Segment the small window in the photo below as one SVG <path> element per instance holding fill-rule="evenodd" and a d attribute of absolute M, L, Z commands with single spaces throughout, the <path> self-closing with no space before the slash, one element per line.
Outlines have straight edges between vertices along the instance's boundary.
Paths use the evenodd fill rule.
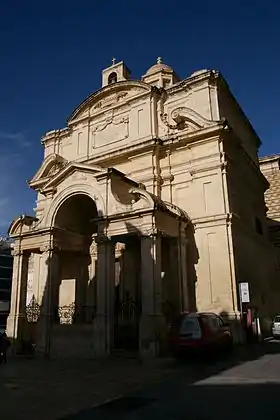
<path fill-rule="evenodd" d="M 263 235 L 263 231 L 262 224 L 259 218 L 257 216 L 255 219 L 255 224 L 256 230 L 258 234 Z"/>
<path fill-rule="evenodd" d="M 117 73 L 115 72 L 113 72 L 109 75 L 108 80 L 108 84 L 112 84 L 117 82 Z"/>

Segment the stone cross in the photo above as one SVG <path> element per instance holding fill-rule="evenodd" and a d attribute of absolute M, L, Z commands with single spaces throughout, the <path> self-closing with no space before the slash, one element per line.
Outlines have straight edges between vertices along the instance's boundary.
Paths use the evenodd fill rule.
<path fill-rule="evenodd" d="M 162 62 L 162 57 L 158 56 L 160 57 L 157 57 L 157 64 L 161 64 Z"/>
<path fill-rule="evenodd" d="M 114 56 L 112 59 L 112 65 L 115 65 L 116 63 L 116 59 Z"/>

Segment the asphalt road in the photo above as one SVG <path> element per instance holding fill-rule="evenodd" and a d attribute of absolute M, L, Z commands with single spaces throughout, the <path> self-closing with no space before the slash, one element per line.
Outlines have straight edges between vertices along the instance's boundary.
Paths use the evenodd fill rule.
<path fill-rule="evenodd" d="M 240 419 L 253 420 L 275 418 L 279 418 L 280 372 L 280 342 L 270 340 L 261 345 L 246 349 L 240 349 L 230 357 L 221 360 L 204 363 L 198 362 L 180 367 L 177 374 L 171 379 L 128 396 L 111 401 L 97 407 L 88 408 L 62 420 L 87 420 L 92 419 L 96 420 L 113 419 L 140 420 L 180 419 L 189 420 Z"/>

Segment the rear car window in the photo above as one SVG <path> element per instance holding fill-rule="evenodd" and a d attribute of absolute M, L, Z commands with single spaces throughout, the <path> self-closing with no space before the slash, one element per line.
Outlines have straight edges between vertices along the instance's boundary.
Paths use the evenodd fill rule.
<path fill-rule="evenodd" d="M 185 316 L 182 321 L 182 323 L 180 329 L 180 335 L 185 336 L 190 339 L 200 339 L 202 335 L 201 330 L 200 324 L 198 318 L 193 316 Z"/>
<path fill-rule="evenodd" d="M 280 316 L 276 316 L 274 320 L 274 322 L 280 323 Z"/>

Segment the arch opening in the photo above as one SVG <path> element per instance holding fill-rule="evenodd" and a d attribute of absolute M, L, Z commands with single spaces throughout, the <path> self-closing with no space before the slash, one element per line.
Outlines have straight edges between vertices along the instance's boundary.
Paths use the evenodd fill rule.
<path fill-rule="evenodd" d="M 88 195 L 84 193 L 76 193 L 61 203 L 54 217 L 53 227 L 63 230 L 57 232 L 57 237 L 61 241 L 62 247 L 56 255 L 54 260 L 51 264 L 55 268 L 50 278 L 52 283 L 51 302 L 53 317 L 51 337 L 52 355 L 56 357 L 63 353 L 68 355 L 85 354 L 89 351 L 88 347 L 91 342 L 91 328 L 96 308 L 96 258 L 94 252 L 91 248 L 92 242 L 92 235 L 97 232 L 97 223 L 91 221 L 99 216 L 95 201 Z M 73 343 L 82 343 L 78 350 Z"/>
<path fill-rule="evenodd" d="M 54 224 L 55 227 L 66 230 L 83 235 L 90 236 L 97 231 L 97 224 L 92 222 L 92 219 L 97 218 L 98 214 L 97 207 L 95 203 L 88 195 L 82 194 L 76 194 L 69 198 L 63 203 L 61 205 L 55 217 Z"/>
<path fill-rule="evenodd" d="M 116 72 L 112 72 L 108 77 L 108 84 L 112 84 L 117 82 L 117 74 Z"/>

